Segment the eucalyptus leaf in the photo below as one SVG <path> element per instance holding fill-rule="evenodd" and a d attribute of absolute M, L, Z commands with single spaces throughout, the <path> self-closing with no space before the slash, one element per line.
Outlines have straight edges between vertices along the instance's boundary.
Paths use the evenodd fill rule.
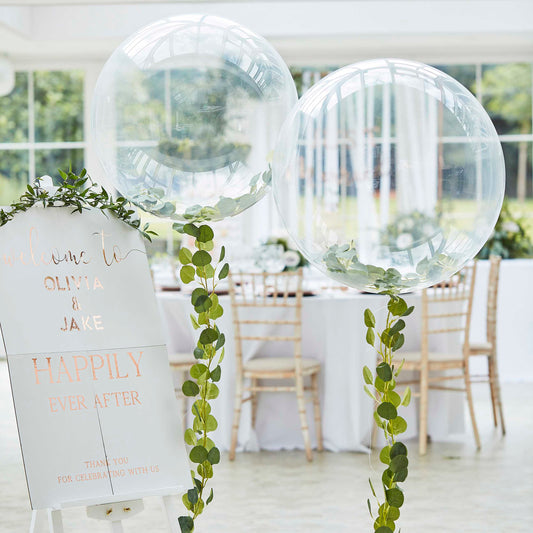
<path fill-rule="evenodd" d="M 394 420 L 397 416 L 397 411 L 393 404 L 389 402 L 382 402 L 377 408 L 377 413 L 383 418 L 387 420 Z"/>

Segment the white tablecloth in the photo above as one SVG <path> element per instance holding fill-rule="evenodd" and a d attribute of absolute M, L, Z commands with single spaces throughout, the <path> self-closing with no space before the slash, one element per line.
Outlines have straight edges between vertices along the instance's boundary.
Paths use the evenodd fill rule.
<path fill-rule="evenodd" d="M 363 310 L 368 307 L 372 309 L 379 323 L 385 321 L 387 297 L 382 296 L 339 291 L 319 296 L 303 297 L 303 355 L 321 360 L 322 366 L 320 389 L 321 393 L 322 421 L 325 448 L 332 451 L 366 451 L 369 441 L 373 404 L 363 391 L 362 368 L 364 364 L 374 369 L 376 354 L 365 342 L 366 329 L 363 322 Z M 239 436 L 239 449 L 254 450 L 260 448 L 269 450 L 303 448 L 295 395 L 291 393 L 265 393 L 259 394 L 256 431 L 251 430 L 250 403 L 244 403 Z M 226 350 L 219 396 L 214 403 L 213 411 L 220 424 L 214 437 L 223 450 L 229 447 L 233 412 L 235 363 L 232 320 L 229 296 L 220 296 L 220 302 L 225 312 L 218 325 L 226 336 Z M 195 343 L 194 334 L 190 321 L 191 304 L 187 295 L 171 292 L 159 292 L 158 302 L 167 334 L 169 352 L 192 350 Z M 429 433 L 433 440 L 442 440 L 464 432 L 463 394 L 433 391 L 430 395 L 429 416 Z M 420 315 L 415 311 L 407 320 L 405 350 L 417 350 L 420 344 Z M 416 435 L 417 421 L 416 401 L 404 413 L 410 427 L 404 439 Z M 244 344 L 244 359 L 257 355 L 268 355 L 269 346 L 255 343 Z M 286 349 L 286 355 L 291 355 L 291 343 L 277 343 L 275 354 L 279 355 L 279 349 Z M 410 305 L 419 303 L 420 296 L 413 293 L 405 297 Z M 308 416 L 313 442 L 314 436 L 312 407 L 309 403 Z"/>

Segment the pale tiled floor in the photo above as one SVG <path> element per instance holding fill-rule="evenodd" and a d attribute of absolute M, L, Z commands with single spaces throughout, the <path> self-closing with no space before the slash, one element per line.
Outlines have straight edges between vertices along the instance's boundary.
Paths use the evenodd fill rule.
<path fill-rule="evenodd" d="M 504 386 L 504 395 L 509 435 L 504 439 L 492 428 L 487 394 L 484 388 L 476 388 L 476 408 L 481 428 L 483 451 L 476 453 L 469 433 L 463 443 L 432 443 L 427 456 L 421 458 L 416 455 L 416 443 L 411 443 L 410 475 L 405 485 L 406 502 L 400 522 L 403 533 L 456 533 L 530 533 L 533 521 L 533 385 L 522 384 Z M 239 454 L 233 464 L 224 459 L 217 469 L 214 483 L 215 499 L 197 525 L 197 533 L 305 533 L 309 532 L 344 533 L 369 533 L 373 531 L 366 506 L 369 489 L 367 479 L 372 468 L 379 469 L 378 460 L 361 454 L 341 453 L 316 454 L 313 464 L 306 463 L 302 452 Z M 8 387 L 5 361 L 0 364 L 0 533 L 28 532 L 30 514 Z M 127 533 L 161 533 L 166 531 L 158 500 L 147 499 L 145 511 L 124 524 Z M 65 532 L 109 532 L 109 525 L 86 519 L 82 508 L 64 512 Z"/>

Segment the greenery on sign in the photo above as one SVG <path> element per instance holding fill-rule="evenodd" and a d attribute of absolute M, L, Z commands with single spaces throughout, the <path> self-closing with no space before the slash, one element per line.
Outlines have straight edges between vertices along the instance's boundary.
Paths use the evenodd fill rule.
<path fill-rule="evenodd" d="M 128 200 L 121 196 L 114 199 L 104 188 L 92 181 L 85 168 L 78 175 L 70 170 L 66 172 L 59 169 L 60 179 L 55 181 L 59 183 L 55 190 L 49 190 L 42 187 L 40 178 L 36 178 L 34 186 L 28 185 L 25 193 L 6 210 L 0 210 L 0 227 L 11 221 L 17 213 L 26 211 L 34 205 L 41 205 L 45 207 L 73 207 L 72 212 L 80 212 L 94 207 L 105 213 L 110 213 L 130 226 L 138 230 L 142 236 L 151 241 L 151 237 L 157 234 L 149 229 L 149 223 L 144 224 L 141 228 L 141 222 Z"/>
<path fill-rule="evenodd" d="M 525 229 L 524 221 L 519 217 L 512 214 L 507 201 L 505 201 L 496 224 L 492 235 L 480 251 L 477 257 L 479 259 L 487 259 L 492 255 L 496 255 L 506 259 L 526 258 L 533 256 L 533 244 Z"/>
<path fill-rule="evenodd" d="M 220 451 L 209 436 L 219 425 L 211 410 L 210 400 L 217 398 L 219 391 L 217 384 L 221 377 L 221 366 L 224 356 L 225 337 L 215 323 L 223 314 L 223 309 L 219 302 L 216 292 L 217 281 L 226 278 L 229 272 L 229 263 L 223 263 L 226 250 L 223 246 L 217 260 L 213 256 L 214 242 L 214 232 L 208 225 L 174 224 L 173 228 L 177 231 L 194 237 L 196 251 L 192 251 L 185 247 L 180 248 L 179 259 L 181 264 L 180 275 L 181 281 L 185 284 L 196 282 L 197 286 L 191 293 L 191 300 L 195 313 L 190 315 L 193 327 L 200 332 L 194 355 L 198 362 L 190 368 L 190 379 L 184 382 L 182 390 L 186 396 L 195 398 L 192 408 L 194 418 L 192 428 L 188 428 L 185 433 L 185 443 L 190 446 L 189 458 L 196 466 L 196 471 L 191 470 L 193 486 L 183 496 L 183 502 L 190 514 L 179 517 L 179 523 L 182 533 L 190 533 L 194 531 L 194 521 L 213 499 L 213 488 L 206 499 L 207 482 L 213 477 L 213 467 L 220 462 Z"/>
<path fill-rule="evenodd" d="M 405 323 L 403 319 L 413 312 L 414 306 L 409 307 L 404 300 L 392 292 L 388 292 L 389 297 L 387 317 L 385 327 L 381 332 L 377 331 L 375 318 L 370 308 L 364 311 L 364 321 L 367 328 L 366 340 L 379 354 L 380 361 L 376 368 L 375 375 L 366 365 L 363 370 L 364 390 L 370 396 L 377 406 L 374 416 L 374 421 L 383 431 L 386 443 L 379 455 L 381 462 L 386 466 L 381 478 L 383 497 L 378 494 L 369 478 L 370 487 L 377 507 L 373 506 L 369 498 L 366 502 L 374 524 L 375 533 L 393 533 L 396 529 L 395 522 L 400 518 L 400 509 L 404 502 L 404 493 L 398 484 L 404 482 L 408 475 L 408 451 L 406 445 L 396 438 L 407 430 L 407 422 L 398 413 L 399 406 L 408 406 L 411 398 L 410 387 L 406 388 L 402 397 L 395 390 L 396 382 L 404 362 L 396 366 L 394 359 L 395 354 L 404 344 L 404 333 Z"/>

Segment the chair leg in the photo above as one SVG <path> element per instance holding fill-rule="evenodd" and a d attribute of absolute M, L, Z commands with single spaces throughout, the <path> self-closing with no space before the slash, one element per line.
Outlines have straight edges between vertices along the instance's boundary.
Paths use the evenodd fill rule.
<path fill-rule="evenodd" d="M 506 430 L 503 411 L 503 405 L 501 395 L 501 389 L 499 379 L 499 375 L 497 363 L 496 353 L 494 352 L 491 357 L 493 376 L 491 383 L 491 387 L 494 387 L 496 402 L 498 407 L 500 423 L 501 424 L 502 434 L 504 435 L 506 434 Z"/>
<path fill-rule="evenodd" d="M 252 428 L 255 428 L 256 424 L 257 410 L 257 393 L 255 390 L 256 386 L 257 388 L 258 381 L 255 377 L 251 381 L 251 412 L 252 424 Z"/>
<path fill-rule="evenodd" d="M 492 411 L 493 415 L 494 427 L 498 426 L 497 401 L 497 395 L 494 371 L 493 359 L 492 355 L 487 356 L 490 391 L 491 395 Z"/>
<path fill-rule="evenodd" d="M 320 374 L 316 373 L 311 376 L 311 380 L 313 397 L 314 412 L 315 426 L 317 437 L 317 451 L 323 451 L 323 438 L 321 422 L 321 410 L 320 406 L 319 385 L 319 375 Z"/>
<path fill-rule="evenodd" d="M 304 389 L 304 382 L 303 377 L 297 375 L 295 380 L 297 399 L 298 408 L 306 453 L 307 460 L 312 462 L 312 453 L 307 419 L 306 410 L 306 405 Z"/>
<path fill-rule="evenodd" d="M 427 367 L 421 369 L 420 374 L 420 395 L 419 418 L 419 454 L 424 456 L 427 452 L 427 432 L 428 410 L 429 377 L 428 375 L 429 371 Z"/>
<path fill-rule="evenodd" d="M 231 441 L 229 453 L 229 458 L 232 462 L 235 458 L 235 453 L 237 445 L 238 433 L 240 422 L 242 404 L 243 396 L 242 398 L 243 388 L 243 380 L 242 376 L 237 376 L 236 391 L 234 409 L 234 416 L 232 430 Z"/>
<path fill-rule="evenodd" d="M 481 447 L 481 443 L 475 416 L 471 383 L 470 375 L 468 365 L 468 359 L 464 368 L 464 375 L 465 385 L 468 403 L 473 430 L 477 448 L 479 450 Z"/>

